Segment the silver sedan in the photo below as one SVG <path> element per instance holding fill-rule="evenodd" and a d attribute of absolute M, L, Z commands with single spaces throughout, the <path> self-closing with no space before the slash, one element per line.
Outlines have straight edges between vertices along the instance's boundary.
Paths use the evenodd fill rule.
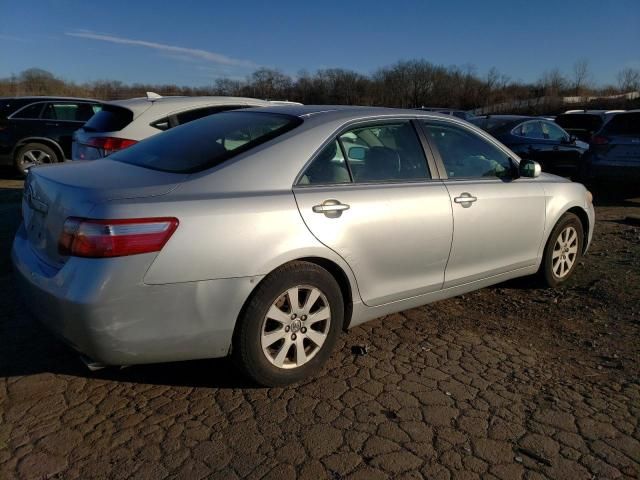
<path fill-rule="evenodd" d="M 457 118 L 428 112 L 358 107 L 281 106 L 220 113 L 165 132 L 102 160 L 33 168 L 27 177 L 22 207 L 24 220 L 14 240 L 12 258 L 28 305 L 42 322 L 96 365 L 122 365 L 231 356 L 244 373 L 262 385 L 284 385 L 312 375 L 328 358 L 341 331 L 371 319 L 457 295 L 520 276 L 537 274 L 541 281 L 552 287 L 568 280 L 590 243 L 595 219 L 591 195 L 582 185 L 542 172 L 534 161 L 520 161 L 514 153 L 479 129 Z"/>

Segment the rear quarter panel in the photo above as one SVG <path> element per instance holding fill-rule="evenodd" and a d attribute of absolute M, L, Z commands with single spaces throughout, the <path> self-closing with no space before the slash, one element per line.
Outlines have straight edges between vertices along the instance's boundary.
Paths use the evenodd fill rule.
<path fill-rule="evenodd" d="M 155 198 L 111 202 L 97 206 L 92 215 L 98 217 L 174 216 L 179 219 L 179 226 L 146 273 L 143 281 L 148 284 L 163 284 L 265 275 L 287 262 L 306 257 L 320 257 L 332 261 L 342 268 L 351 283 L 354 294 L 357 290 L 355 279 L 347 264 L 339 256 L 316 240 L 306 227 L 299 214 L 292 191 L 256 192 L 249 194 L 218 193 L 205 196 L 175 193 Z"/>

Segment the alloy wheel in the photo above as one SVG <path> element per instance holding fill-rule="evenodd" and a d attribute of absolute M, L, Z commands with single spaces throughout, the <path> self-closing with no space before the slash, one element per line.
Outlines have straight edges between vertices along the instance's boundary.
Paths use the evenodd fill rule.
<path fill-rule="evenodd" d="M 281 369 L 290 369 L 299 367 L 310 361 L 321 349 L 330 331 L 331 313 L 326 295 L 317 287 L 306 285 L 300 285 L 288 289 L 277 297 L 269 309 L 263 320 L 261 332 L 261 345 L 264 355 L 271 364 Z"/>
<path fill-rule="evenodd" d="M 21 164 L 26 168 L 36 165 L 39 165 L 45 163 L 51 163 L 51 157 L 48 153 L 41 150 L 35 149 L 27 150 L 22 156 L 21 160 Z"/>
<path fill-rule="evenodd" d="M 555 276 L 559 278 L 564 278 L 571 270 L 576 260 L 578 252 L 578 235 L 576 229 L 572 226 L 567 226 L 559 234 L 555 243 L 552 256 L 552 269 Z"/>

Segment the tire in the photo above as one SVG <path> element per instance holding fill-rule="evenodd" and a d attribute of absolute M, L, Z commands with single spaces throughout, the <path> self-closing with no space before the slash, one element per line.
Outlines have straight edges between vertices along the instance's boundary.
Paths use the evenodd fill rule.
<path fill-rule="evenodd" d="M 325 364 L 331 354 L 343 325 L 344 315 L 344 303 L 339 286 L 331 274 L 323 268 L 311 263 L 296 261 L 279 268 L 267 276 L 256 288 L 238 319 L 232 347 L 232 358 L 237 367 L 250 379 L 263 386 L 282 386 L 298 382 L 314 374 Z M 298 309 L 288 299 L 296 295 L 297 286 Z M 318 314 L 315 322 L 311 323 L 314 314 Z"/>
<path fill-rule="evenodd" d="M 58 163 L 60 160 L 59 156 L 50 146 L 40 143 L 28 143 L 18 150 L 14 158 L 14 165 L 20 175 L 26 175 L 27 169 L 34 165 L 38 165 L 44 163 Z"/>
<path fill-rule="evenodd" d="M 543 258 L 539 273 L 539 276 L 546 286 L 555 287 L 567 281 L 573 273 L 582 255 L 583 247 L 584 232 L 582 224 L 580 220 L 575 214 L 567 212 L 559 220 L 552 231 L 545 247 Z"/>

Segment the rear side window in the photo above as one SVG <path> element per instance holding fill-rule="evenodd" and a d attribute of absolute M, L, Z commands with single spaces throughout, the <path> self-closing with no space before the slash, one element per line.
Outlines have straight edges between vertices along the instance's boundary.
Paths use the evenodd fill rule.
<path fill-rule="evenodd" d="M 427 166 L 427 162 L 421 144 L 413 126 L 408 120 L 399 122 L 355 128 L 343 134 L 339 138 L 347 158 L 354 182 L 361 183 L 383 181 L 414 180 L 431 178 Z"/>
<path fill-rule="evenodd" d="M 79 114 L 80 106 L 79 104 L 65 103 L 47 103 L 41 117 L 47 119 L 65 121 L 79 121 Z M 89 105 L 84 104 L 85 108 L 90 110 Z"/>
<path fill-rule="evenodd" d="M 36 119 L 40 118 L 40 114 L 43 108 L 44 103 L 34 103 L 23 108 L 14 114 L 12 118 L 21 119 Z"/>
<path fill-rule="evenodd" d="M 131 110 L 121 107 L 113 105 L 103 105 L 101 110 L 94 114 L 84 126 L 84 131 L 99 132 L 115 132 L 121 130 L 133 121 L 133 113 Z"/>
<path fill-rule="evenodd" d="M 640 113 L 634 113 L 624 113 L 616 114 L 610 121 L 605 124 L 602 133 L 610 135 L 640 135 Z"/>
<path fill-rule="evenodd" d="M 542 128 L 541 122 L 537 121 L 529 121 L 531 122 L 526 122 L 520 125 L 512 132 L 516 135 L 528 138 L 535 139 L 544 139 L 545 135 Z"/>
<path fill-rule="evenodd" d="M 110 155 L 110 159 L 151 169 L 177 173 L 188 173 L 200 171 L 219 164 L 237 155 L 287 132 L 303 122 L 300 118 L 287 115 L 262 112 L 226 112 L 210 116 L 170 130 L 163 134 L 151 137 L 122 151 Z"/>

